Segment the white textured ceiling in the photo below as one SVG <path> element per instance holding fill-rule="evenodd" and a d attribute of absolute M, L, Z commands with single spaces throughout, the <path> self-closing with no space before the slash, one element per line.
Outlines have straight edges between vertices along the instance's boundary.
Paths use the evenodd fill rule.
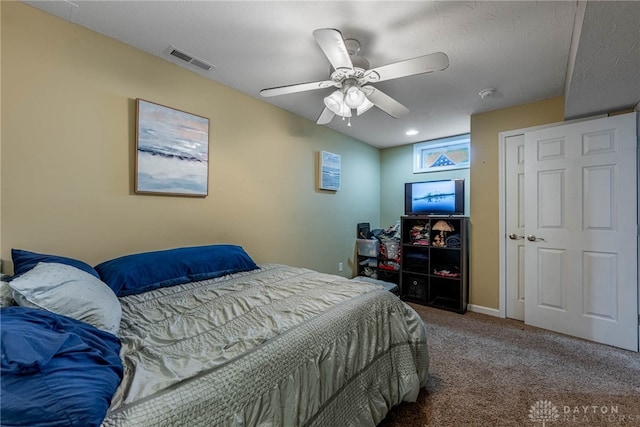
<path fill-rule="evenodd" d="M 312 30 L 319 28 L 335 28 L 341 30 L 345 38 L 355 38 L 361 42 L 361 54 L 375 67 L 439 51 L 449 55 L 450 66 L 443 71 L 382 82 L 374 85 L 408 107 L 412 113 L 406 118 L 394 119 L 375 108 L 353 119 L 351 128 L 337 117 L 327 126 L 369 144 L 382 148 L 470 132 L 470 115 L 566 94 L 567 115 L 576 117 L 634 106 L 640 99 L 639 66 L 640 2 L 587 3 L 586 8 L 575 1 L 460 2 L 456 1 L 73 1 L 25 1 L 36 7 L 170 61 L 258 99 L 315 121 L 324 108 L 323 99 L 331 88 L 264 99 L 258 93 L 263 88 L 328 79 L 329 63 L 313 39 Z M 215 66 L 211 72 L 202 71 L 168 56 L 165 52 L 171 45 Z M 493 97 L 482 99 L 477 94 L 489 86 L 498 90 Z M 581 39 L 571 52 L 574 25 Z M 404 135 L 409 128 L 420 132 L 411 137 Z"/>
<path fill-rule="evenodd" d="M 569 119 L 610 112 L 620 108 L 632 107 L 640 101 L 640 1 L 616 2 L 588 2 L 582 21 L 581 32 L 574 59 L 571 63 L 573 72 L 567 77 L 565 96 L 565 118 Z"/>

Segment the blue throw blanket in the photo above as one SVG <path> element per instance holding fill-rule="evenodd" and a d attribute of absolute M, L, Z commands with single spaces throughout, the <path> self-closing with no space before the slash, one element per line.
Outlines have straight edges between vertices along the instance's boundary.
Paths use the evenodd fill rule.
<path fill-rule="evenodd" d="M 123 369 L 119 355 L 121 344 L 116 336 L 96 328 L 87 323 L 38 309 L 22 307 L 9 307 L 0 309 L 1 335 L 1 349 L 0 414 L 2 426 L 28 426 L 32 427 L 47 426 L 99 426 L 105 416 L 117 387 L 122 379 Z"/>

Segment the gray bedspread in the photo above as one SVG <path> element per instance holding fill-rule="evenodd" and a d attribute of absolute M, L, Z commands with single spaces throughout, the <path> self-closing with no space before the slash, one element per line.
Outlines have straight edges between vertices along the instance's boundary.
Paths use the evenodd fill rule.
<path fill-rule="evenodd" d="M 428 377 L 428 357 L 425 326 L 419 316 L 408 306 L 378 285 L 351 281 L 340 277 L 282 265 L 268 264 L 258 270 L 166 288 L 121 298 L 123 317 L 120 334 L 125 374 L 102 426 L 375 426 L 392 406 L 402 401 L 414 401 Z"/>

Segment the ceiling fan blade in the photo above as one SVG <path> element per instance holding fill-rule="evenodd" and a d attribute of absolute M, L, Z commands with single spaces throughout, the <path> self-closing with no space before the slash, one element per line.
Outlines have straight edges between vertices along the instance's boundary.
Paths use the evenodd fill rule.
<path fill-rule="evenodd" d="M 364 77 L 368 82 L 379 82 L 418 74 L 427 73 L 444 70 L 449 66 L 449 60 L 447 55 L 441 52 L 431 54 L 378 67 L 367 71 Z"/>
<path fill-rule="evenodd" d="M 409 109 L 381 91 L 371 86 L 363 86 L 362 89 L 367 97 L 375 106 L 396 119 L 401 118 L 409 114 Z"/>
<path fill-rule="evenodd" d="M 303 83 L 271 88 L 264 89 L 260 91 L 260 95 L 264 97 L 269 97 L 273 96 L 282 95 L 306 91 L 326 88 L 334 86 L 334 82 L 330 80 L 322 81 Z"/>
<path fill-rule="evenodd" d="M 326 106 L 317 120 L 316 124 L 322 125 L 330 123 L 333 118 L 336 115 L 328 108 Z"/>
<path fill-rule="evenodd" d="M 344 69 L 353 69 L 353 64 L 340 31 L 335 29 L 326 28 L 324 29 L 318 29 L 313 32 L 313 35 L 316 41 L 335 70 Z"/>

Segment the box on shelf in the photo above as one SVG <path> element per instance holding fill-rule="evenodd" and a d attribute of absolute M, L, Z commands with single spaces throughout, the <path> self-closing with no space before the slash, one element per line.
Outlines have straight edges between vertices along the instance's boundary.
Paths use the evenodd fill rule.
<path fill-rule="evenodd" d="M 422 300 L 427 300 L 427 278 L 410 275 L 406 275 L 406 283 L 403 283 L 404 291 L 405 296 L 412 298 L 416 298 Z"/>
<path fill-rule="evenodd" d="M 356 239 L 358 250 L 358 255 L 362 256 L 373 257 L 377 257 L 378 253 L 379 245 L 379 241 L 376 239 Z"/>

